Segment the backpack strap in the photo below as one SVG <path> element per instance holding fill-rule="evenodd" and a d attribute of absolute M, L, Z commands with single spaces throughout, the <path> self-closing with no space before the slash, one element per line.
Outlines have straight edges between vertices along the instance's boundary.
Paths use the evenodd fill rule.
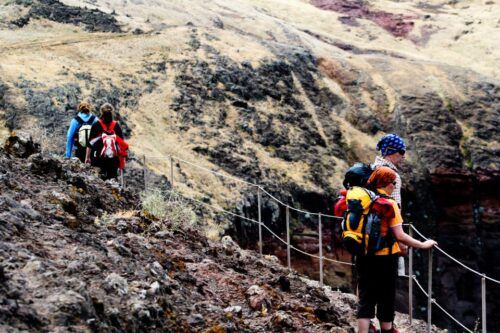
<path fill-rule="evenodd" d="M 74 119 L 78 124 L 77 128 L 76 128 L 74 133 L 73 134 L 73 141 L 78 142 L 78 131 L 84 123 L 83 119 L 78 115 L 74 117 Z"/>
<path fill-rule="evenodd" d="M 83 125 L 84 121 L 81 117 L 77 115 L 74 119 L 78 122 L 80 128 L 81 125 Z"/>
<path fill-rule="evenodd" d="M 85 123 L 89 124 L 93 124 L 95 120 L 96 116 L 95 115 L 91 115 L 91 116 L 87 122 Z"/>
<path fill-rule="evenodd" d="M 114 132 L 114 128 L 116 124 L 116 121 L 112 121 L 109 125 L 109 126 L 105 124 L 103 120 L 101 119 L 99 119 L 99 122 L 103 130 L 103 131 L 108 132 Z"/>

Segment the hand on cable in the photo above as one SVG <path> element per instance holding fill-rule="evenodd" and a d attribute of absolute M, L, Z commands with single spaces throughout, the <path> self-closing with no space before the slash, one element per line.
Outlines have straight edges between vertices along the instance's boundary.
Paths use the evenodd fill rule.
<path fill-rule="evenodd" d="M 424 242 L 423 243 L 422 249 L 429 249 L 438 244 L 436 241 L 432 240 L 428 240 Z"/>

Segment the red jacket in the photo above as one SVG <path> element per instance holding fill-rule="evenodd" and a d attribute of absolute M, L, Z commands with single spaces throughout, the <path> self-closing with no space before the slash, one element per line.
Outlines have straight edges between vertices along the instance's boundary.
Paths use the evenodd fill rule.
<path fill-rule="evenodd" d="M 128 156 L 128 152 L 127 151 L 129 147 L 128 143 L 123 139 L 121 137 L 117 136 L 116 140 L 118 147 L 119 167 L 119 169 L 124 170 L 126 157 Z"/>
<path fill-rule="evenodd" d="M 346 197 L 347 191 L 348 190 L 344 189 L 342 190 L 341 190 L 339 194 L 340 194 L 339 198 L 335 204 L 334 205 L 334 215 L 338 217 L 343 217 L 345 212 L 347 209 Z"/>

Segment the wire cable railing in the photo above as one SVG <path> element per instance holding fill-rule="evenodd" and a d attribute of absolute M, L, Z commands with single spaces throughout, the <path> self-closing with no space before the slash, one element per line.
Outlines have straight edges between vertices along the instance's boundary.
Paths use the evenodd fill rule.
<path fill-rule="evenodd" d="M 473 333 L 475 333 L 473 331 L 468 328 L 459 321 L 448 312 L 438 303 L 437 303 L 435 299 L 431 299 L 432 304 L 436 305 L 440 310 L 444 313 L 458 325 L 462 328 L 468 332 Z M 425 290 L 416 278 L 417 277 L 413 276 L 412 279 L 419 288 L 422 293 L 427 297 L 429 297 L 428 293 Z"/>
<path fill-rule="evenodd" d="M 258 185 L 258 186 L 262 192 L 263 192 L 276 202 L 285 207 L 287 207 L 291 210 L 302 213 L 302 214 L 313 215 L 319 216 L 320 214 L 325 217 L 334 218 L 332 219 L 342 220 L 342 218 L 337 216 L 325 214 L 323 213 L 317 213 L 311 212 L 293 207 L 283 202 L 274 196 L 266 190 L 260 185 Z"/>
<path fill-rule="evenodd" d="M 335 263 L 352 266 L 352 263 L 336 260 L 330 258 L 318 256 L 304 251 L 292 245 L 287 244 L 289 243 L 284 240 L 271 229 L 267 225 L 263 224 L 263 227 L 273 236 L 278 240 L 285 245 L 289 245 L 292 249 L 307 256 L 321 260 L 324 260 Z M 255 224 L 259 224 L 259 222 L 255 220 L 233 212 L 223 209 L 224 208 L 214 206 L 202 201 L 185 195 L 179 192 L 173 191 L 177 194 L 191 201 L 220 211 L 224 213 Z"/>
<path fill-rule="evenodd" d="M 147 157 L 149 159 L 159 159 L 170 160 L 170 180 L 173 190 L 174 178 L 174 160 L 181 162 L 196 168 L 215 175 L 257 188 L 258 194 L 258 221 L 244 216 L 187 196 L 182 194 L 183 197 L 190 200 L 232 216 L 258 225 L 259 229 L 259 250 L 262 255 L 262 228 L 266 229 L 275 238 L 287 246 L 287 258 L 288 268 L 291 268 L 290 259 L 290 249 L 296 251 L 302 254 L 319 260 L 320 268 L 320 286 L 323 286 L 323 261 L 327 261 L 339 264 L 353 266 L 354 264 L 347 262 L 336 260 L 323 256 L 322 251 L 322 217 L 327 217 L 339 221 L 344 220 L 339 217 L 318 212 L 311 212 L 290 206 L 277 198 L 268 191 L 261 185 L 249 182 L 236 177 L 211 170 L 207 168 L 185 160 L 173 155 L 167 157 Z M 312 254 L 295 247 L 290 242 L 289 210 L 308 215 L 318 217 L 319 245 L 319 255 Z M 474 332 L 454 317 L 432 298 L 432 248 L 429 252 L 429 256 L 428 291 L 426 291 L 412 273 L 413 252 L 410 247 L 410 265 L 409 263 L 410 274 L 406 276 L 409 282 L 409 308 L 410 326 L 413 318 L 413 298 L 412 287 L 414 282 L 428 299 L 427 308 L 428 313 L 427 322 L 427 332 L 430 333 L 432 320 L 431 316 L 433 303 L 438 308 L 458 325 L 468 332 Z M 266 224 L 262 222 L 261 209 L 261 193 L 265 194 L 280 205 L 286 208 L 286 218 L 287 240 L 283 239 L 269 228 Z M 435 246 L 436 249 L 451 260 L 464 268 L 482 277 L 482 332 L 486 333 L 486 280 L 500 284 L 500 280 L 489 277 L 467 266 L 449 254 L 439 247 Z M 409 225 L 410 236 L 413 231 L 424 239 L 428 240 L 412 223 L 403 225 Z M 143 167 L 146 168 L 146 155 L 143 159 Z M 124 185 L 123 176 L 122 178 L 122 188 Z"/>
<path fill-rule="evenodd" d="M 438 246 L 436 246 L 438 245 L 434 246 L 437 250 L 443 254 L 451 260 L 458 264 L 464 268 L 474 273 L 479 276 L 483 277 L 489 280 L 498 284 L 500 284 L 500 280 L 494 279 L 485 275 L 485 274 L 479 272 L 469 267 L 450 255 Z M 423 235 L 414 225 L 410 225 L 413 230 L 421 237 L 426 240 L 428 240 L 428 238 Z"/>

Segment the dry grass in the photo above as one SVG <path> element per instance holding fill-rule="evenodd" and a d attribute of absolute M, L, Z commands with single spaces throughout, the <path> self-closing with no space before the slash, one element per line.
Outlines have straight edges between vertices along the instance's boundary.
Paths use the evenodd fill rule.
<path fill-rule="evenodd" d="M 47 152 L 52 151 L 56 148 L 54 144 L 54 140 L 48 136 L 47 129 L 41 126 L 37 123 L 34 124 L 36 125 L 31 126 L 29 132 L 34 142 L 36 142 L 40 144 L 41 153 L 43 154 Z"/>
<path fill-rule="evenodd" d="M 140 194 L 141 199 L 142 211 L 145 215 L 155 220 L 150 227 L 151 230 L 163 230 L 169 228 L 177 229 L 183 226 L 196 226 L 196 228 L 202 230 L 206 237 L 212 240 L 219 240 L 224 231 L 224 227 L 227 223 L 220 223 L 220 218 L 216 218 L 216 214 L 213 208 L 208 205 L 203 205 L 187 199 L 173 191 L 163 192 L 157 189 L 154 189 L 145 191 Z M 199 220 L 192 207 L 195 207 L 203 212 L 203 219 Z"/>
<path fill-rule="evenodd" d="M 186 200 L 181 197 L 180 195 L 175 192 L 171 191 L 164 193 L 157 189 L 153 189 L 142 192 L 140 195 L 142 210 L 144 214 L 161 222 L 164 221 L 168 221 L 173 228 L 178 228 L 181 226 L 194 226 L 197 222 L 197 218 L 195 213 L 189 206 Z"/>
<path fill-rule="evenodd" d="M 96 226 L 105 227 L 105 228 L 115 223 L 116 217 L 112 214 L 110 214 L 106 212 L 104 212 L 101 216 L 97 216 L 94 221 L 94 223 Z"/>

